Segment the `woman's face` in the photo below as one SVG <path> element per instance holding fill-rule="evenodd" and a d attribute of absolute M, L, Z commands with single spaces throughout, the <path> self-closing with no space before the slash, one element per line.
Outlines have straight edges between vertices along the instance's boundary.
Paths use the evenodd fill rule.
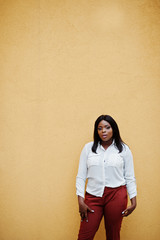
<path fill-rule="evenodd" d="M 113 131 L 111 125 L 109 124 L 110 123 L 104 120 L 100 121 L 102 122 L 99 122 L 97 130 L 98 132 L 98 134 L 100 138 L 103 142 L 106 142 L 112 139 L 113 135 Z"/>

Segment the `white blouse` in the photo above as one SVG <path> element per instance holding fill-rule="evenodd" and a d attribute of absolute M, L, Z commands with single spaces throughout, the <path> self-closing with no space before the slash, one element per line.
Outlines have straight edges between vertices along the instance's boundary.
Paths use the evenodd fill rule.
<path fill-rule="evenodd" d="M 86 179 L 88 179 L 86 190 L 89 193 L 95 196 L 102 197 L 105 187 L 109 187 L 113 188 L 121 186 L 126 184 L 127 189 L 130 199 L 131 199 L 137 195 L 136 184 L 134 172 L 133 159 L 132 154 L 128 146 L 124 144 L 122 152 L 120 153 L 113 141 L 111 145 L 105 150 L 102 145 L 98 144 L 97 151 L 96 149 L 97 155 L 92 150 L 93 142 L 90 142 L 85 145 L 81 153 L 78 172 L 76 179 L 76 194 L 84 198 Z"/>

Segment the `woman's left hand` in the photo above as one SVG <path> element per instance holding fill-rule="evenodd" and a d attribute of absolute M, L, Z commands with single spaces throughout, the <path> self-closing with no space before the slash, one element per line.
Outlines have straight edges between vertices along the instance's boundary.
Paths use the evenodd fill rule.
<path fill-rule="evenodd" d="M 136 202 L 136 197 L 135 197 L 131 199 L 131 206 L 130 206 L 122 212 L 122 216 L 125 217 L 126 217 L 132 213 L 136 207 L 137 203 Z"/>

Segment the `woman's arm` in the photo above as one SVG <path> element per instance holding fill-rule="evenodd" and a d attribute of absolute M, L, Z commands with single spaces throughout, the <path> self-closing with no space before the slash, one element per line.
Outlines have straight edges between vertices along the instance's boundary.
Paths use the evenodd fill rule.
<path fill-rule="evenodd" d="M 85 204 L 84 199 L 83 197 L 79 196 L 78 197 L 79 211 L 81 217 L 81 221 L 83 221 L 85 218 L 87 223 L 88 222 L 88 218 L 87 213 L 88 211 L 93 213 L 95 211 L 91 209 Z"/>
<path fill-rule="evenodd" d="M 134 198 L 137 194 L 136 181 L 134 171 L 134 166 L 132 153 L 129 148 L 130 147 L 126 146 L 124 157 L 124 176 L 126 184 L 128 194 L 130 199 Z"/>
<path fill-rule="evenodd" d="M 129 207 L 122 212 L 122 216 L 125 217 L 131 214 L 136 207 L 137 203 L 136 196 L 137 195 L 136 182 L 134 171 L 133 157 L 131 152 L 128 146 L 127 148 L 126 146 L 125 157 L 124 156 L 125 161 L 124 176 L 126 183 L 127 190 L 130 198 L 131 204 Z"/>
<path fill-rule="evenodd" d="M 122 212 L 122 216 L 125 217 L 126 217 L 131 214 L 134 210 L 136 208 L 137 204 L 136 196 L 134 197 L 131 199 L 130 198 L 131 204 L 127 209 L 126 209 Z"/>
<path fill-rule="evenodd" d="M 80 157 L 78 172 L 76 179 L 76 193 L 77 195 L 82 197 L 84 198 L 85 189 L 85 185 L 87 176 L 87 153 L 86 144 L 82 151 Z"/>
<path fill-rule="evenodd" d="M 89 210 L 90 213 L 91 212 L 95 212 L 92 210 L 85 204 L 84 200 L 84 196 L 85 186 L 87 175 L 87 161 L 88 155 L 87 146 L 86 144 L 81 153 L 78 172 L 76 179 L 76 189 L 77 189 L 76 193 L 78 197 L 79 211 L 81 218 L 81 220 L 82 222 L 85 218 L 87 222 L 88 220 L 87 214 Z"/>

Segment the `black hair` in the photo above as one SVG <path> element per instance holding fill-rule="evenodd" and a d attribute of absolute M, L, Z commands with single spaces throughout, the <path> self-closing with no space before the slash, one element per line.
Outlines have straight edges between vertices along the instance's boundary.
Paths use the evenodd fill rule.
<path fill-rule="evenodd" d="M 116 122 L 111 116 L 107 115 L 103 115 L 99 116 L 95 122 L 94 127 L 94 142 L 92 148 L 92 150 L 95 154 L 98 146 L 99 141 L 101 144 L 101 140 L 98 134 L 98 124 L 103 120 L 107 121 L 111 126 L 113 131 L 113 137 L 112 137 L 115 142 L 114 144 L 115 144 L 119 151 L 119 153 L 122 152 L 124 143 L 121 138 L 120 135 L 119 129 L 117 124 Z"/>

